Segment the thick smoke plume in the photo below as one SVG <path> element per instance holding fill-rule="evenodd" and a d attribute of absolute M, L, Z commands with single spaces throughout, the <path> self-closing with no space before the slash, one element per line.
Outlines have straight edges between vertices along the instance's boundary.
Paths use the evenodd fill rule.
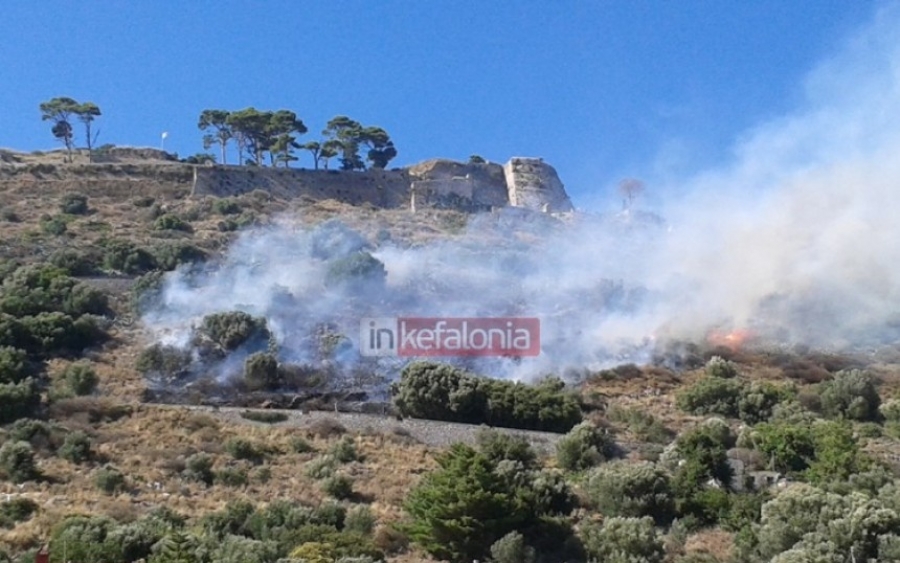
<path fill-rule="evenodd" d="M 186 343 L 191 325 L 208 313 L 238 309 L 266 317 L 278 340 L 282 361 L 304 363 L 318 362 L 311 336 L 324 326 L 349 338 L 330 360 L 348 368 L 360 361 L 356 345 L 359 318 L 385 316 L 538 316 L 542 322 L 543 353 L 537 359 L 483 361 L 475 367 L 488 375 L 519 378 L 649 359 L 654 350 L 670 339 L 703 339 L 710 330 L 748 329 L 769 342 L 831 348 L 873 346 L 895 342 L 900 335 L 900 24 L 900 10 L 893 4 L 806 79 L 803 108 L 748 132 L 736 146 L 731 164 L 687 179 L 657 179 L 648 185 L 662 203 L 652 210 L 607 215 L 578 214 L 563 220 L 511 210 L 472 217 L 464 234 L 422 246 L 370 241 L 335 220 L 312 228 L 284 219 L 280 225 L 244 233 L 218 264 L 204 272 L 177 272 L 168 278 L 160 305 L 144 319 L 163 341 Z M 385 285 L 334 285 L 327 281 L 334 260 L 366 248 L 386 266 Z M 374 367 L 392 375 L 398 364 L 381 362 Z"/>

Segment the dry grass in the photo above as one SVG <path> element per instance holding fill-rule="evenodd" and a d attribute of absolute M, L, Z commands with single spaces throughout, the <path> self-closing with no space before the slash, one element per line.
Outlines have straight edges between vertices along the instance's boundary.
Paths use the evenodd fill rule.
<path fill-rule="evenodd" d="M 702 553 L 707 553 L 713 555 L 720 561 L 728 561 L 731 557 L 734 545 L 734 539 L 733 534 L 717 529 L 708 529 L 696 533 L 689 536 L 685 544 L 685 554 Z"/>
<path fill-rule="evenodd" d="M 293 499 L 302 503 L 317 504 L 326 500 L 318 484 L 304 473 L 303 466 L 317 456 L 316 452 L 293 454 L 289 440 L 298 434 L 309 440 L 316 451 L 326 451 L 340 438 L 335 435 L 320 437 L 312 431 L 245 424 L 228 424 L 210 414 L 142 406 L 135 406 L 129 415 L 113 421 L 85 424 L 81 417 L 82 409 L 71 409 L 73 419 L 62 422 L 70 427 L 84 427 L 92 434 L 97 454 L 106 462 L 118 468 L 127 475 L 128 491 L 115 497 L 106 496 L 93 486 L 93 476 L 103 463 L 97 462 L 77 466 L 53 456 L 40 459 L 40 469 L 48 479 L 39 483 L 28 483 L 20 490 L 8 487 L 0 492 L 25 493 L 42 507 L 36 517 L 10 531 L 0 531 L 0 542 L 16 547 L 29 546 L 46 537 L 52 524 L 68 514 L 83 513 L 105 514 L 121 521 L 133 519 L 154 507 L 164 505 L 188 516 L 196 516 L 222 508 L 230 500 L 243 499 L 262 504 L 274 499 Z M 432 452 L 424 446 L 398 443 L 390 437 L 382 435 L 351 435 L 363 461 L 349 463 L 344 469 L 354 480 L 354 487 L 363 498 L 371 499 L 373 512 L 385 523 L 400 519 L 402 501 L 422 473 L 434 467 Z M 184 480 L 179 474 L 187 457 L 200 451 L 214 456 L 214 468 L 224 467 L 231 459 L 221 445 L 231 438 L 245 438 L 269 451 L 264 462 L 272 477 L 265 483 L 251 481 L 248 486 L 235 488 L 216 484 L 209 487 Z"/>

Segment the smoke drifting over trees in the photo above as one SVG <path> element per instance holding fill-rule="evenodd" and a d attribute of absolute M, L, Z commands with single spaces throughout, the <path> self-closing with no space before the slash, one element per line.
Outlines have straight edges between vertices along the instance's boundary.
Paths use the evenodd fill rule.
<path fill-rule="evenodd" d="M 472 217 L 464 236 L 425 246 L 373 245 L 339 223 L 330 222 L 313 229 L 285 225 L 246 233 L 235 243 L 218 269 L 199 274 L 174 273 L 167 282 L 162 305 L 145 317 L 150 324 L 176 341 L 203 315 L 238 308 L 266 318 L 281 347 L 281 358 L 294 361 L 313 361 L 307 346 L 316 326 L 329 325 L 349 339 L 348 346 L 338 347 L 338 361 L 354 362 L 360 316 L 536 316 L 542 319 L 543 354 L 536 359 L 490 361 L 479 367 L 487 374 L 520 378 L 578 368 L 648 360 L 656 347 L 671 338 L 702 338 L 711 329 L 749 328 L 762 338 L 822 347 L 876 345 L 899 337 L 900 267 L 900 70 L 898 9 L 885 10 L 875 24 L 807 77 L 804 104 L 794 112 L 749 131 L 736 147 L 732 164 L 686 179 L 649 179 L 654 194 L 670 194 L 654 211 L 664 222 L 632 209 L 620 216 L 578 216 L 563 223 L 541 215 L 513 216 L 513 212 Z M 350 291 L 325 282 L 331 263 L 366 250 L 385 265 L 386 281 Z"/>

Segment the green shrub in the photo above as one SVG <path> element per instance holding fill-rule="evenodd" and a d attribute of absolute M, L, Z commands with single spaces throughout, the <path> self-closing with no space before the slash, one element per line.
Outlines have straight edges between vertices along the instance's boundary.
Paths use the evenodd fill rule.
<path fill-rule="evenodd" d="M 766 561 L 845 561 L 852 552 L 857 561 L 890 561 L 880 550 L 888 547 L 878 540 L 900 528 L 900 515 L 877 498 L 856 494 L 840 495 L 804 484 L 795 484 L 763 505 L 760 526 L 739 538 L 737 549 L 739 558 Z M 789 550 L 795 558 L 786 557 Z"/>
<path fill-rule="evenodd" d="M 235 460 L 244 460 L 260 464 L 265 456 L 263 449 L 251 441 L 241 438 L 231 438 L 225 442 L 225 449 Z"/>
<path fill-rule="evenodd" d="M 274 424 L 286 421 L 289 419 L 288 415 L 282 412 L 262 411 L 244 411 L 239 414 L 242 418 L 256 422 L 268 424 Z"/>
<path fill-rule="evenodd" d="M 319 480 L 328 478 L 334 475 L 338 464 L 337 460 L 332 455 L 322 455 L 308 462 L 306 466 L 306 474 L 311 478 Z"/>
<path fill-rule="evenodd" d="M 92 253 L 70 248 L 65 248 L 56 251 L 51 254 L 48 261 L 51 265 L 64 270 L 73 276 L 89 276 L 97 273 L 100 258 Z"/>
<path fill-rule="evenodd" d="M 331 526 L 337 529 L 343 529 L 345 524 L 347 511 L 345 507 L 338 503 L 326 501 L 317 507 L 312 518 L 312 522 L 317 524 Z"/>
<path fill-rule="evenodd" d="M 355 505 L 347 511 L 346 517 L 344 523 L 344 529 L 348 531 L 357 533 L 368 536 L 373 532 L 376 522 L 376 518 L 368 505 Z"/>
<path fill-rule="evenodd" d="M 67 223 L 65 218 L 58 215 L 51 217 L 45 217 L 41 219 L 40 224 L 42 231 L 46 234 L 56 236 L 62 236 L 68 231 Z"/>
<path fill-rule="evenodd" d="M 125 476 L 117 469 L 113 467 L 105 467 L 98 470 L 95 475 L 94 482 L 98 489 L 107 494 L 113 494 L 125 490 Z"/>
<path fill-rule="evenodd" d="M 154 247 L 153 254 L 157 267 L 165 271 L 169 271 L 174 270 L 180 266 L 186 264 L 191 264 L 204 261 L 207 257 L 207 253 L 195 245 L 185 242 L 180 241 L 176 242 L 167 242 Z"/>
<path fill-rule="evenodd" d="M 213 201 L 212 206 L 213 213 L 214 212 L 221 215 L 230 215 L 239 214 L 241 211 L 241 207 L 239 203 L 233 199 L 229 198 L 221 198 Z"/>
<path fill-rule="evenodd" d="M 306 453 L 314 451 L 313 446 L 304 438 L 300 436 L 292 436 L 289 443 L 290 448 L 292 452 L 299 453 Z"/>
<path fill-rule="evenodd" d="M 262 352 L 258 352 L 247 357 L 244 364 L 244 382 L 248 389 L 252 391 L 267 390 L 275 390 L 281 385 L 277 359 L 271 354 Z"/>
<path fill-rule="evenodd" d="M 659 526 L 668 524 L 675 517 L 675 501 L 669 474 L 656 464 L 647 462 L 640 463 L 614 462 L 591 471 L 587 486 L 587 490 L 592 502 L 602 513 L 605 517 L 638 517 L 651 516 Z"/>
<path fill-rule="evenodd" d="M 16 383 L 0 383 L 0 405 L 4 405 L 0 412 L 0 424 L 9 423 L 21 418 L 32 417 L 36 414 L 41 399 L 40 392 L 36 383 L 31 377 Z"/>
<path fill-rule="evenodd" d="M 724 530 L 737 533 L 743 530 L 748 529 L 760 522 L 761 514 L 761 509 L 764 503 L 771 499 L 771 494 L 767 491 L 758 491 L 731 495 L 728 513 L 721 519 L 721 526 Z"/>
<path fill-rule="evenodd" d="M 590 422 L 585 421 L 577 425 L 557 443 L 556 455 L 559 466 L 564 469 L 572 471 L 584 470 L 614 457 L 616 453 L 616 445 L 610 436 Z"/>
<path fill-rule="evenodd" d="M 78 215 L 82 215 L 88 213 L 88 199 L 85 195 L 74 193 L 68 193 L 63 196 L 60 206 L 62 212 L 67 214 Z"/>
<path fill-rule="evenodd" d="M 464 422 L 502 427 L 561 432 L 570 430 L 582 417 L 578 401 L 565 391 L 563 382 L 552 377 L 532 386 L 480 377 L 448 365 L 431 362 L 414 362 L 402 369 L 400 380 L 392 386 L 393 399 L 400 413 L 406 416 L 439 420 Z"/>
<path fill-rule="evenodd" d="M 735 365 L 731 362 L 726 360 L 719 356 L 712 356 L 705 365 L 705 371 L 708 376 L 726 379 L 737 377 L 737 370 Z"/>
<path fill-rule="evenodd" d="M 328 287 L 338 287 L 369 288 L 383 286 L 387 273 L 382 262 L 375 258 L 369 252 L 361 251 L 334 260 L 329 264 L 324 281 Z"/>
<path fill-rule="evenodd" d="M 795 394 L 793 389 L 780 386 L 764 381 L 754 381 L 745 386 L 738 399 L 738 417 L 744 422 L 751 425 L 766 421 L 770 419 L 776 406 L 793 398 Z"/>
<path fill-rule="evenodd" d="M 163 291 L 165 278 L 165 273 L 161 271 L 153 271 L 139 277 L 134 283 L 131 289 L 131 304 L 134 311 L 139 314 L 143 314 L 156 305 L 159 301 Z"/>
<path fill-rule="evenodd" d="M 0 383 L 17 383 L 35 374 L 34 366 L 29 361 L 26 352 L 22 350 L 8 346 L 4 346 L 0 348 Z"/>
<path fill-rule="evenodd" d="M 738 404 L 743 390 L 743 385 L 738 380 L 707 376 L 698 381 L 693 385 L 676 393 L 676 406 L 681 410 L 696 415 L 716 415 L 734 418 L 738 416 L 739 410 Z"/>
<path fill-rule="evenodd" d="M 175 531 L 179 526 L 152 514 L 131 523 L 119 525 L 109 530 L 104 543 L 108 550 L 105 560 L 119 561 L 123 562 L 145 560 L 151 556 L 154 545 L 158 544 L 169 534 Z"/>
<path fill-rule="evenodd" d="M 523 535 L 516 530 L 507 534 L 498 540 L 491 546 L 490 551 L 491 556 L 494 563 L 534 563 L 536 559 L 535 549 L 527 545 Z"/>
<path fill-rule="evenodd" d="M 103 258 L 103 267 L 108 270 L 120 272 L 124 274 L 139 275 L 149 272 L 157 267 L 155 257 L 145 249 L 138 247 L 126 240 L 113 240 L 106 243 Z"/>
<path fill-rule="evenodd" d="M 330 448 L 329 453 L 339 463 L 348 463 L 359 460 L 360 457 L 357 451 L 353 439 L 348 436 L 344 436 Z"/>
<path fill-rule="evenodd" d="M 893 398 L 886 401 L 879 406 L 879 411 L 883 419 L 887 422 L 900 422 L 900 399 Z"/>
<path fill-rule="evenodd" d="M 252 316 L 244 312 L 237 311 L 211 314 L 204 317 L 200 326 L 195 329 L 195 341 L 201 343 L 206 339 L 222 351 L 233 351 L 245 345 L 265 348 L 271 335 L 267 327 L 265 318 Z"/>
<path fill-rule="evenodd" d="M 860 370 L 845 370 L 836 373 L 832 379 L 821 384 L 820 393 L 823 411 L 827 416 L 835 418 L 845 418 L 862 421 L 877 420 L 880 398 L 872 377 L 867 373 Z"/>
<path fill-rule="evenodd" d="M 805 407 L 797 400 L 787 400 L 777 404 L 772 409 L 772 413 L 770 419 L 771 422 L 779 422 L 809 425 L 817 419 L 816 414 Z"/>
<path fill-rule="evenodd" d="M 577 398 L 565 390 L 565 384 L 557 377 L 548 377 L 532 385 L 521 384 L 503 380 L 487 379 L 485 385 L 487 392 L 487 411 L 486 422 L 490 425 L 495 426 L 554 432 L 567 432 L 582 420 L 582 412 Z"/>
<path fill-rule="evenodd" d="M 753 447 L 764 455 L 768 462 L 768 467 L 773 470 L 788 474 L 804 471 L 815 455 L 815 445 L 811 427 L 804 425 L 785 422 L 775 422 L 756 425 L 750 434 Z"/>
<path fill-rule="evenodd" d="M 853 475 L 869 470 L 872 464 L 872 460 L 862 452 L 860 445 L 854 434 L 852 426 L 845 421 L 830 421 L 817 424 L 812 427 L 815 455 L 809 466 L 807 477 L 810 482 L 820 484 L 835 481 L 846 481 Z"/>
<path fill-rule="evenodd" d="M 84 349 L 101 344 L 108 338 L 108 334 L 99 327 L 94 319 L 88 315 L 83 315 L 75 319 L 63 313 L 43 313 L 33 316 L 24 317 L 20 319 L 23 328 L 30 333 L 33 343 L 34 352 L 44 356 L 57 356 L 80 355 Z"/>
<path fill-rule="evenodd" d="M 164 214 L 155 219 L 154 225 L 154 230 L 173 230 L 187 232 L 192 232 L 193 230 L 190 224 L 178 216 L 171 214 Z"/>
<path fill-rule="evenodd" d="M 214 480 L 214 475 L 212 470 L 213 462 L 212 458 L 208 454 L 202 453 L 197 453 L 187 457 L 185 468 L 181 475 L 187 480 L 200 482 L 210 486 Z"/>
<path fill-rule="evenodd" d="M 225 467 L 215 472 L 214 481 L 219 484 L 230 487 L 241 487 L 246 486 L 249 482 L 248 471 L 242 467 L 231 467 Z"/>
<path fill-rule="evenodd" d="M 567 513 L 572 510 L 571 495 L 561 479 L 538 472 L 523 470 L 521 463 L 509 460 L 494 463 L 483 454 L 464 444 L 455 444 L 437 457 L 438 469 L 424 476 L 406 498 L 405 508 L 411 519 L 405 528 L 411 538 L 433 557 L 453 561 L 469 561 L 486 557 L 492 544 L 514 530 L 536 530 L 550 523 L 553 516 Z M 557 530 L 555 539 L 557 552 L 561 533 Z"/>
<path fill-rule="evenodd" d="M 9 441 L 0 446 L 0 469 L 7 479 L 15 483 L 22 483 L 36 479 L 40 476 L 36 463 L 34 451 L 29 443 L 21 441 L 17 442 Z"/>
<path fill-rule="evenodd" d="M 141 351 L 136 362 L 136 369 L 144 375 L 164 375 L 177 377 L 184 373 L 191 363 L 191 352 L 174 347 L 155 343 Z"/>
<path fill-rule="evenodd" d="M 353 495 L 353 480 L 347 475 L 337 474 L 325 479 L 322 484 L 323 491 L 330 496 L 338 500 L 345 500 L 350 499 Z"/>
<path fill-rule="evenodd" d="M 674 432 L 667 428 L 656 418 L 651 414 L 637 408 L 622 408 L 613 405 L 607 411 L 607 417 L 609 421 L 625 423 L 628 429 L 638 440 L 661 444 L 669 444 L 674 436 Z"/>
<path fill-rule="evenodd" d="M 7 428 L 7 440 L 12 441 L 23 441 L 28 443 L 35 449 L 43 449 L 47 450 L 52 449 L 53 431 L 52 427 L 48 423 L 41 420 L 26 418 L 20 418 Z"/>
<path fill-rule="evenodd" d="M 392 392 L 395 404 L 403 416 L 449 421 L 474 422 L 483 416 L 486 400 L 483 390 L 479 388 L 479 379 L 468 373 L 449 365 L 429 362 L 416 362 L 407 365 L 402 371 L 400 380 L 393 385 Z"/>
<path fill-rule="evenodd" d="M 62 376 L 69 390 L 76 396 L 91 395 L 95 390 L 99 381 L 95 372 L 89 363 L 74 363 L 67 366 L 64 370 Z"/>
<path fill-rule="evenodd" d="M 727 426 L 720 421 L 709 421 L 703 425 L 681 434 L 676 441 L 676 451 L 681 459 L 674 471 L 672 482 L 672 489 L 675 496 L 676 510 L 682 521 L 692 521 L 697 525 L 712 525 L 728 512 L 728 495 L 726 491 L 732 484 L 733 471 L 728 461 L 727 450 L 732 446 L 734 441 Z M 711 480 L 718 482 L 723 489 L 711 488 L 706 484 Z"/>
<path fill-rule="evenodd" d="M 10 259 L 4 259 L 0 258 L 0 283 L 11 277 L 22 265 L 18 260 Z"/>
<path fill-rule="evenodd" d="M 63 313 L 77 317 L 88 313 L 101 315 L 107 312 L 107 300 L 103 293 L 69 276 L 66 270 L 47 265 L 36 265 L 19 268 L 4 280 L 2 296 L 0 300 L 0 311 L 17 316 L 32 316 L 44 313 Z"/>
<path fill-rule="evenodd" d="M 863 438 L 879 438 L 883 436 L 883 430 L 882 426 L 874 422 L 865 422 L 857 424 L 856 431 L 859 436 Z"/>
<path fill-rule="evenodd" d="M 665 552 L 662 539 L 654 526 L 653 519 L 649 517 L 639 518 L 629 518 L 616 517 L 607 519 L 600 525 L 587 526 L 581 534 L 586 552 L 593 558 L 604 563 L 663 563 Z"/>
<path fill-rule="evenodd" d="M 208 537 L 221 539 L 229 535 L 241 535 L 247 532 L 246 526 L 254 511 L 254 506 L 247 500 L 234 500 L 228 502 L 222 510 L 216 512 L 208 513 L 200 518 L 200 525 Z"/>
<path fill-rule="evenodd" d="M 537 456 L 528 441 L 523 436 L 512 435 L 492 429 L 480 429 L 476 435 L 476 441 L 479 451 L 495 463 L 506 460 L 520 462 L 525 469 L 537 469 Z"/>
<path fill-rule="evenodd" d="M 105 541 L 116 525 L 112 519 L 104 516 L 78 516 L 68 516 L 54 526 L 50 536 L 50 544 L 56 546 L 65 546 L 66 556 L 66 561 L 106 561 L 112 547 Z M 58 555 L 54 555 L 54 562 L 63 561 L 62 554 L 54 550 Z"/>
<path fill-rule="evenodd" d="M 65 313 L 74 317 L 80 317 L 86 315 L 96 315 L 101 316 L 106 314 L 108 310 L 108 299 L 101 291 L 82 283 L 79 283 L 72 286 L 63 299 L 61 310 Z"/>
<path fill-rule="evenodd" d="M 21 497 L 17 497 L 6 501 L 0 502 L 0 527 L 13 528 L 16 523 L 27 521 L 38 510 L 38 505 L 33 501 L 27 498 Z"/>
<path fill-rule="evenodd" d="M 59 448 L 59 456 L 75 464 L 80 464 L 90 460 L 93 455 L 90 438 L 83 431 L 76 431 L 67 435 L 62 446 Z"/>

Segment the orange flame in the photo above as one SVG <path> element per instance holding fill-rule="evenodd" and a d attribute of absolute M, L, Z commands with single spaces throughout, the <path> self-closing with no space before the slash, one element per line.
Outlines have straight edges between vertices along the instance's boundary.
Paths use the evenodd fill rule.
<path fill-rule="evenodd" d="M 708 344 L 716 347 L 720 346 L 728 348 L 734 351 L 738 350 L 743 347 L 746 342 L 753 337 L 753 333 L 745 329 L 736 329 L 728 332 L 719 330 L 715 330 L 709 333 L 707 340 Z"/>

